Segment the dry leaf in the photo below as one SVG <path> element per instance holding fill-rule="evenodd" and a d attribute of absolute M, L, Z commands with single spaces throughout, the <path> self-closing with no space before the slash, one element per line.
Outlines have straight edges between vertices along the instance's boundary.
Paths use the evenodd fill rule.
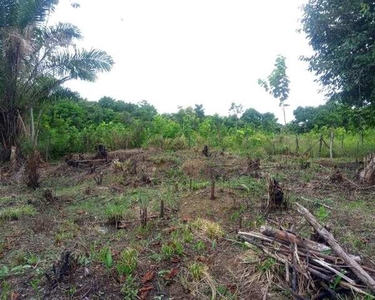
<path fill-rule="evenodd" d="M 167 280 L 171 280 L 172 279 L 179 273 L 179 269 L 177 268 L 172 268 L 170 272 L 169 273 L 165 275 L 165 279 Z"/>
<path fill-rule="evenodd" d="M 142 281 L 143 285 L 145 283 L 153 280 L 155 276 L 155 272 L 153 271 L 149 271 L 143 276 Z"/>
<path fill-rule="evenodd" d="M 143 300 L 147 299 L 147 297 L 150 291 L 154 288 L 153 285 L 149 284 L 151 285 L 147 285 L 143 287 L 139 290 L 139 296 L 141 300 Z"/>

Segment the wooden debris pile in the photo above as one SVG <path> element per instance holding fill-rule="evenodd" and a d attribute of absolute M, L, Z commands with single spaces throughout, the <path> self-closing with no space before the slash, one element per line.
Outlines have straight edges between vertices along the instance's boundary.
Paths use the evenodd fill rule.
<path fill-rule="evenodd" d="M 334 238 L 331 233 L 324 228 L 307 209 L 297 203 L 298 210 L 305 218 L 319 235 L 327 244 L 320 243 L 307 239 L 302 238 L 292 232 L 282 229 L 276 229 L 266 226 L 262 226 L 259 232 L 239 232 L 238 237 L 246 242 L 256 246 L 262 250 L 266 255 L 274 259 L 280 264 L 285 266 L 284 288 L 292 293 L 296 299 L 335 299 L 339 298 L 338 294 L 345 294 L 353 292 L 369 296 L 369 293 L 375 293 L 375 270 L 362 265 L 361 257 L 348 254 L 344 251 Z"/>

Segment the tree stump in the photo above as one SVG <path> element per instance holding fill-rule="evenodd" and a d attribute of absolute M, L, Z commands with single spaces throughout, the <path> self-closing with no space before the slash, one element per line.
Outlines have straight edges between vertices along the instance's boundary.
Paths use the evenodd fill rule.
<path fill-rule="evenodd" d="M 209 149 L 207 145 L 205 145 L 202 151 L 202 154 L 207 157 L 210 157 L 211 155 L 211 153 L 209 153 Z"/>
<path fill-rule="evenodd" d="M 104 145 L 100 144 L 97 147 L 97 153 L 95 157 L 93 158 L 96 159 L 108 159 L 108 156 L 107 151 Z"/>
<path fill-rule="evenodd" d="M 270 176 L 269 175 L 268 182 L 268 190 L 269 194 L 268 201 L 268 207 L 271 208 L 280 208 L 283 204 L 285 207 L 286 202 L 284 198 L 284 193 L 279 183 L 274 179 Z"/>
<path fill-rule="evenodd" d="M 18 167 L 17 152 L 17 148 L 14 146 L 11 147 L 10 163 L 10 167 L 11 173 L 15 173 L 16 172 Z"/>
<path fill-rule="evenodd" d="M 364 169 L 360 171 L 359 176 L 360 181 L 364 183 L 371 184 L 375 184 L 375 153 L 371 153 L 371 154 L 364 158 Z"/>

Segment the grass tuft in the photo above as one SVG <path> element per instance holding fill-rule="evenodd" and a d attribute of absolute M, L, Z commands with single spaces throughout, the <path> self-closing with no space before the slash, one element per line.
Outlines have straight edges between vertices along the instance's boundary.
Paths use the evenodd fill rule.
<path fill-rule="evenodd" d="M 30 205 L 24 205 L 26 206 L 18 207 L 11 207 L 0 210 L 0 220 L 18 220 L 21 216 L 32 215 L 36 214 L 36 212 L 35 208 Z"/>
<path fill-rule="evenodd" d="M 117 270 L 120 275 L 131 275 L 136 270 L 138 262 L 138 254 L 136 250 L 130 248 L 126 248 L 121 252 L 120 259 L 116 266 Z"/>
<path fill-rule="evenodd" d="M 192 226 L 197 229 L 203 232 L 208 238 L 213 239 L 217 239 L 221 238 L 224 234 L 224 232 L 220 224 L 207 220 L 198 218 L 197 220 L 192 223 Z"/>

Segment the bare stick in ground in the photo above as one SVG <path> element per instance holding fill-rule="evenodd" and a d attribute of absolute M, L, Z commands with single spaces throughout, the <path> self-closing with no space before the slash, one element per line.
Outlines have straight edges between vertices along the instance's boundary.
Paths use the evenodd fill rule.
<path fill-rule="evenodd" d="M 162 218 L 164 217 L 164 201 L 162 200 L 160 200 L 160 213 L 159 217 Z"/>
<path fill-rule="evenodd" d="M 375 293 L 375 280 L 351 257 L 347 254 L 337 242 L 334 238 L 331 233 L 330 233 L 322 226 L 319 223 L 311 213 L 304 207 L 300 204 L 296 203 L 298 211 L 302 214 L 305 218 L 315 229 L 328 243 L 331 247 L 336 253 L 338 255 L 344 260 L 361 281 L 367 285 Z"/>
<path fill-rule="evenodd" d="M 215 180 L 212 179 L 211 182 L 211 193 L 210 200 L 215 200 Z"/>
<path fill-rule="evenodd" d="M 141 226 L 144 227 L 147 225 L 147 207 L 143 208 L 142 207 L 140 213 L 141 221 Z"/>
<path fill-rule="evenodd" d="M 215 173 L 213 167 L 210 171 L 211 186 L 210 189 L 211 193 L 210 194 L 210 200 L 215 200 Z"/>

